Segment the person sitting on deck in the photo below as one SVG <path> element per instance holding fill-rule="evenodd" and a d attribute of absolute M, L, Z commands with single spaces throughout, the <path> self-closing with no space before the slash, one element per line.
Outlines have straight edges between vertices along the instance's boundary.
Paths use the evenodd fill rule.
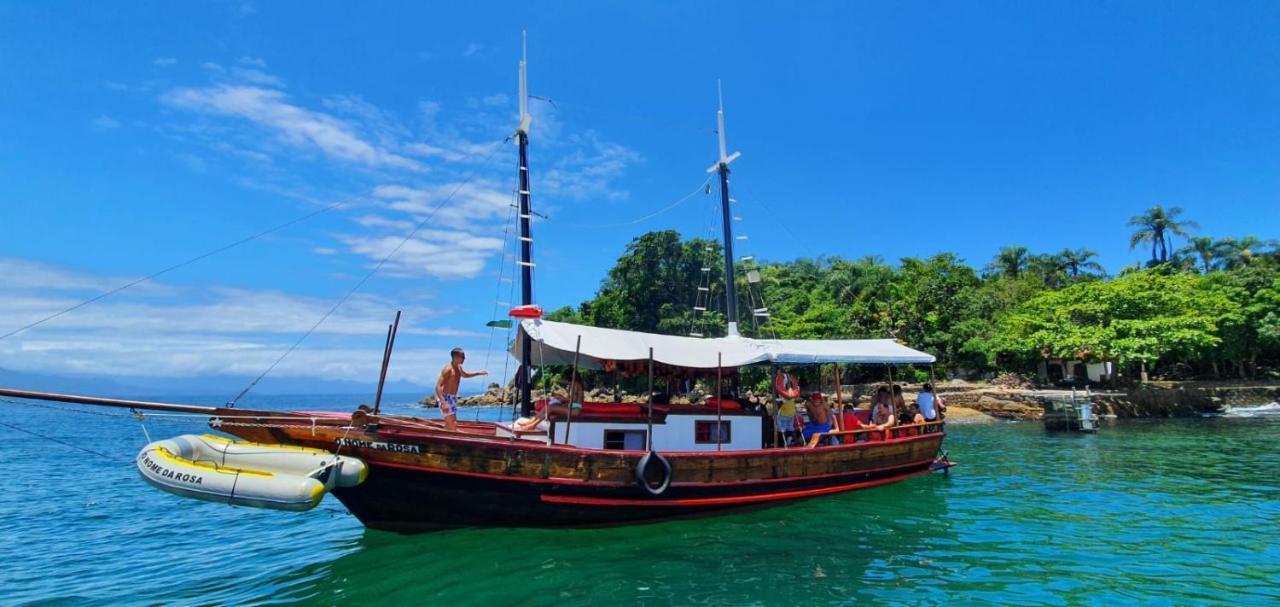
<path fill-rule="evenodd" d="M 878 389 L 876 397 L 873 401 L 874 405 L 872 410 L 871 421 L 873 427 L 881 432 L 875 436 L 878 439 L 883 439 L 888 437 L 887 429 L 891 427 L 895 424 L 896 418 L 894 412 L 893 400 L 889 395 L 889 389 L 883 386 Z"/>
<path fill-rule="evenodd" d="M 832 427 L 832 419 L 830 407 L 823 400 L 821 392 L 813 392 L 806 406 L 809 419 L 802 433 L 802 437 L 806 445 L 814 434 L 830 432 Z"/>
<path fill-rule="evenodd" d="M 942 400 L 935 395 L 931 384 L 925 383 L 917 397 L 917 404 L 920 412 L 916 423 L 938 420 L 941 401 Z"/>
<path fill-rule="evenodd" d="M 854 404 L 850 403 L 845 405 L 841 414 L 842 429 L 845 431 L 853 431 L 865 426 L 858 417 Z M 847 434 L 842 437 L 843 444 L 852 444 L 857 441 L 861 440 L 865 440 L 865 435 L 851 434 Z"/>
<path fill-rule="evenodd" d="M 551 398 L 543 409 L 539 411 L 531 418 L 523 418 L 515 422 L 515 429 L 521 431 L 527 431 L 535 429 L 542 423 L 548 420 L 550 415 L 555 415 L 560 418 L 566 418 L 573 412 L 581 413 L 585 396 L 585 390 L 580 378 L 575 378 L 570 386 L 567 401 L 558 397 Z"/>

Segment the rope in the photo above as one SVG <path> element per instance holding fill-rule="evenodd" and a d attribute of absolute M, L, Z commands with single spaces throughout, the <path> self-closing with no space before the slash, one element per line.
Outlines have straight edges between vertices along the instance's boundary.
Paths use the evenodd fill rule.
<path fill-rule="evenodd" d="M 694 196 L 702 192 L 706 185 L 711 181 L 714 176 L 712 176 L 703 181 L 696 189 L 680 198 L 674 202 L 656 211 L 631 221 L 611 224 L 594 224 L 560 223 L 568 227 L 596 229 L 624 227 L 634 225 L 641 223 L 675 208 Z"/>
<path fill-rule="evenodd" d="M 509 213 L 507 221 L 507 227 L 504 231 L 503 253 L 500 259 L 495 290 L 495 298 L 492 316 L 496 316 L 501 307 L 497 300 L 501 295 L 502 282 L 505 275 L 506 266 L 505 257 L 509 248 L 514 252 L 512 230 L 516 212 L 516 191 L 512 190 L 512 202 L 509 206 Z M 491 357 L 493 344 L 493 338 L 497 328 L 490 327 L 489 337 L 485 357 L 484 370 L 488 369 Z M 515 273 L 514 264 L 511 278 L 512 290 L 514 287 Z M 479 421 L 480 412 L 478 407 L 475 412 L 474 421 Z M 505 360 L 502 378 L 505 379 L 507 364 Z M 505 334 L 510 335 L 509 327 Z"/>
<path fill-rule="evenodd" d="M 20 432 L 53 442 L 58 444 L 85 452 L 112 461 L 122 463 L 127 463 L 127 461 L 107 454 L 89 449 L 82 446 L 53 437 L 45 435 L 0 421 L 0 425 L 16 431 Z"/>
<path fill-rule="evenodd" d="M 344 199 L 320 209 L 214 249 L 117 287 L 11 331 L 0 336 L 0 341 L 57 318 L 63 315 L 145 282 L 152 280 L 160 276 L 192 264 L 209 257 L 281 230 L 351 202 L 371 195 L 376 190 L 370 190 L 364 193 Z"/>
<path fill-rule="evenodd" d="M 130 417 L 129 415 L 120 413 L 110 413 L 67 407 L 63 407 L 43 404 L 34 402 L 14 400 L 5 398 L 0 398 L 0 402 L 5 402 L 11 404 L 54 410 L 117 418 Z"/>
<path fill-rule="evenodd" d="M 145 423 L 145 416 L 141 413 L 133 409 L 129 409 L 136 419 L 138 420 L 147 444 L 150 444 L 152 441 Z"/>
<path fill-rule="evenodd" d="M 444 205 L 450 202 L 461 189 L 471 183 L 478 174 L 475 170 L 460 183 L 421 220 L 414 227 L 403 239 L 330 308 L 322 316 L 278 358 L 226 404 L 231 408 L 246 394 L 250 391 L 281 362 L 288 356 L 370 279 L 424 227 Z M 486 165 L 501 148 L 500 143 L 480 162 L 481 166 Z"/>

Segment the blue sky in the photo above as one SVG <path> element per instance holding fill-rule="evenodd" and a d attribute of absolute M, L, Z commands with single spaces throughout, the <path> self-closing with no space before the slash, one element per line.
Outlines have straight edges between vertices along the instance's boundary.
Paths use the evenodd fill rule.
<path fill-rule="evenodd" d="M 392 378 L 429 385 L 450 346 L 467 346 L 473 363 L 501 371 L 501 355 L 486 355 L 515 166 L 515 148 L 498 144 L 516 125 L 515 77 L 521 28 L 530 32 L 530 93 L 555 102 L 534 100 L 531 162 L 535 207 L 551 218 L 535 225 L 538 300 L 549 309 L 587 299 L 630 238 L 647 230 L 674 228 L 689 236 L 711 233 L 715 196 L 696 195 L 663 215 L 632 223 L 698 189 L 715 157 L 715 81 L 724 79 L 730 148 L 744 153 L 734 166 L 741 253 L 777 260 L 819 255 L 904 257 L 953 251 L 980 267 L 1005 243 L 1043 251 L 1091 247 L 1112 272 L 1143 257 L 1127 249 L 1127 218 L 1154 204 L 1184 207 L 1207 235 L 1280 237 L 1280 5 L 1273 3 L 844 3 L 539 3 L 536 8 L 466 3 L 378 4 L 211 2 L 170 5 L 0 2 L 0 333 L 110 287 L 342 199 L 358 197 L 334 210 L 0 342 L 0 368 L 54 374 L 91 374 L 133 379 L 217 376 L 232 384 L 262 370 L 452 190 L 466 184 L 441 213 L 275 373 L 283 377 L 374 381 L 384 327 L 398 307 L 407 313 Z"/>

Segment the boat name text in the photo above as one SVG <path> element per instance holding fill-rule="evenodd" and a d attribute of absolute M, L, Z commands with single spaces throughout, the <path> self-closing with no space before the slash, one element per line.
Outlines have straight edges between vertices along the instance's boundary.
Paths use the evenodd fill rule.
<path fill-rule="evenodd" d="M 144 466 L 154 474 L 159 477 L 197 485 L 203 484 L 203 477 L 199 475 L 175 471 L 156 462 L 150 458 L 149 453 L 144 452 L 139 456 Z"/>
<path fill-rule="evenodd" d="M 421 447 L 417 445 L 413 445 L 383 442 L 378 442 L 355 439 L 339 438 L 336 443 L 340 446 L 403 453 L 409 453 L 416 454 L 421 453 Z"/>

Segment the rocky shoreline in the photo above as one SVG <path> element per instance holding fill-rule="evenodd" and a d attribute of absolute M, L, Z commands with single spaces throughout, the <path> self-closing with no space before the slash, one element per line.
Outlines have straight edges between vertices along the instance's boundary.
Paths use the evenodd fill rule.
<path fill-rule="evenodd" d="M 1123 418 L 1194 417 L 1221 412 L 1225 407 L 1280 401 L 1280 382 L 1231 382 L 1185 381 L 1181 382 L 1151 382 L 1122 389 L 1093 391 L 1088 392 L 1099 415 Z M 1043 416 L 1045 403 L 1052 400 L 1067 400 L 1072 397 L 1069 390 L 1006 386 L 957 380 L 953 380 L 937 385 L 937 391 L 947 402 L 951 421 L 981 421 L 982 417 L 1006 420 L 1038 420 Z M 512 393 L 496 384 L 491 384 L 485 393 L 459 398 L 460 407 L 491 406 L 511 402 Z M 879 383 L 842 386 L 842 402 L 866 407 Z M 607 402 L 614 400 L 612 393 L 601 390 L 590 390 L 587 397 L 588 401 Z M 642 395 L 625 394 L 622 398 L 623 403 L 643 404 L 648 400 Z M 907 402 L 913 401 L 921 385 L 903 385 Z M 769 396 L 748 393 L 747 401 L 762 404 Z M 436 407 L 434 394 L 419 401 L 425 407 Z M 689 399 L 676 397 L 672 403 L 687 404 Z M 544 398 L 544 391 L 534 391 L 534 399 Z M 1075 398 L 1084 399 L 1087 393 L 1078 391 Z M 828 399 L 834 400 L 834 393 L 824 393 Z"/>

